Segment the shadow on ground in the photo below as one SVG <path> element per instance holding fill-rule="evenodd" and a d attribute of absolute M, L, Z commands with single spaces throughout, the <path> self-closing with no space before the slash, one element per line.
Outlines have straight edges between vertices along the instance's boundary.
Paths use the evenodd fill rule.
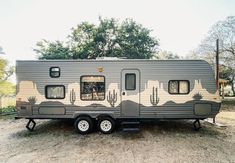
<path fill-rule="evenodd" d="M 130 133 L 122 132 L 120 126 L 117 126 L 115 132 L 109 135 L 104 135 L 105 136 L 109 136 L 116 137 L 128 140 L 129 139 L 133 140 L 134 139 L 139 139 L 144 138 L 144 134 L 150 134 L 153 136 L 165 136 L 163 135 L 171 136 L 175 136 L 186 137 L 190 135 L 198 135 L 201 137 L 208 136 L 223 136 L 222 129 L 211 125 L 206 122 L 202 122 L 202 127 L 199 131 L 195 131 L 192 125 L 193 121 L 187 120 L 169 120 L 167 121 L 166 120 L 162 121 L 146 122 L 141 123 L 140 132 L 134 133 Z M 99 133 L 95 126 L 92 133 L 87 135 L 81 135 L 75 132 L 73 124 L 74 121 L 70 120 L 51 120 L 41 121 L 37 124 L 34 131 L 31 132 L 24 128 L 11 136 L 21 138 L 27 137 L 42 136 L 50 135 L 59 136 L 64 136 L 68 137 L 71 136 L 75 136 L 76 138 L 81 137 L 85 138 L 86 137 L 91 137 L 98 134 L 102 136 L 104 134 Z"/>

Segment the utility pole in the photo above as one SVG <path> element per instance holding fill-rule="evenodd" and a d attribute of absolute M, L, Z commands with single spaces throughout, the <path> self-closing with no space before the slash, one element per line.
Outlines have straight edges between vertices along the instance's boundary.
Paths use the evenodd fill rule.
<path fill-rule="evenodd" d="M 220 96 L 220 92 L 219 88 L 220 90 L 219 83 L 219 39 L 217 39 L 216 42 L 216 82 L 217 90 L 219 90 L 219 94 Z M 215 116 L 213 119 L 213 123 L 215 123 Z"/>
<path fill-rule="evenodd" d="M 216 42 L 216 79 L 217 89 L 219 89 L 219 39 L 217 39 Z"/>

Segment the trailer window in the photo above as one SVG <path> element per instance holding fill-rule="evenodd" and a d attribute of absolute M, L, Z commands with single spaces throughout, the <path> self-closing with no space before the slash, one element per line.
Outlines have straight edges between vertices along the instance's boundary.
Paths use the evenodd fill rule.
<path fill-rule="evenodd" d="M 136 74 L 132 73 L 129 73 L 125 74 L 125 89 L 128 90 L 135 90 L 136 88 Z"/>
<path fill-rule="evenodd" d="M 189 92 L 189 81 L 185 80 L 171 80 L 170 82 L 169 80 L 168 87 L 168 92 L 171 94 L 188 94 Z"/>
<path fill-rule="evenodd" d="M 60 68 L 58 67 L 51 67 L 50 70 L 50 77 L 55 78 L 61 77 L 60 76 Z"/>
<path fill-rule="evenodd" d="M 105 98 L 105 80 L 104 76 L 82 76 L 81 79 L 81 100 L 104 100 Z"/>
<path fill-rule="evenodd" d="M 45 88 L 45 94 L 47 99 L 64 99 L 65 97 L 65 86 L 61 85 L 47 85 Z"/>

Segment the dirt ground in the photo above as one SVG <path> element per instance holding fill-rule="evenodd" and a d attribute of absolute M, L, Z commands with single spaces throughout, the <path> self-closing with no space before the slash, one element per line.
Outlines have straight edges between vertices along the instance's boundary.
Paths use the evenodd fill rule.
<path fill-rule="evenodd" d="M 224 109 L 217 115 L 217 122 L 227 125 L 224 127 L 220 127 L 212 125 L 207 122 L 202 122 L 203 128 L 197 132 L 192 129 L 192 121 L 158 121 L 154 123 L 146 123 L 142 125 L 140 133 L 123 133 L 118 129 L 112 134 L 108 135 L 104 135 L 96 131 L 90 134 L 85 136 L 77 134 L 73 128 L 72 122 L 55 120 L 37 120 L 37 125 L 34 132 L 27 131 L 25 127 L 27 120 L 15 120 L 10 117 L 0 117 L 0 162 L 22 162 L 26 163 L 37 162 L 106 162 L 110 163 L 115 162 L 126 162 L 130 163 L 147 162 L 211 162 L 235 162 L 235 113 L 234 109 Z"/>

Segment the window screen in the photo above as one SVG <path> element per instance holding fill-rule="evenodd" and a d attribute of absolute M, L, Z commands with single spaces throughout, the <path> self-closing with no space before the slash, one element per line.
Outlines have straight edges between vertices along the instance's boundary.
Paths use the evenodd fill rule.
<path fill-rule="evenodd" d="M 189 82 L 187 81 L 179 81 L 179 93 L 181 94 L 185 94 L 189 93 Z"/>
<path fill-rule="evenodd" d="M 81 99 L 84 100 L 104 100 L 105 98 L 105 80 L 104 76 L 82 76 L 81 79 Z"/>
<path fill-rule="evenodd" d="M 46 98 L 49 99 L 64 99 L 65 97 L 65 87 L 62 85 L 47 85 L 45 89 L 46 89 L 45 94 L 46 92 Z"/>
<path fill-rule="evenodd" d="M 129 74 L 125 74 L 125 89 L 128 90 L 135 90 L 136 88 L 136 74 L 131 74 L 127 73 Z"/>
<path fill-rule="evenodd" d="M 60 76 L 60 68 L 58 67 L 51 67 L 50 70 L 50 77 L 55 78 L 61 77 Z"/>
<path fill-rule="evenodd" d="M 169 93 L 174 94 L 178 93 L 178 87 L 179 89 L 178 81 L 170 81 L 169 84 Z"/>
<path fill-rule="evenodd" d="M 170 82 L 169 80 L 168 87 L 168 92 L 171 94 L 188 94 L 189 92 L 189 81 L 185 80 L 171 80 Z"/>

